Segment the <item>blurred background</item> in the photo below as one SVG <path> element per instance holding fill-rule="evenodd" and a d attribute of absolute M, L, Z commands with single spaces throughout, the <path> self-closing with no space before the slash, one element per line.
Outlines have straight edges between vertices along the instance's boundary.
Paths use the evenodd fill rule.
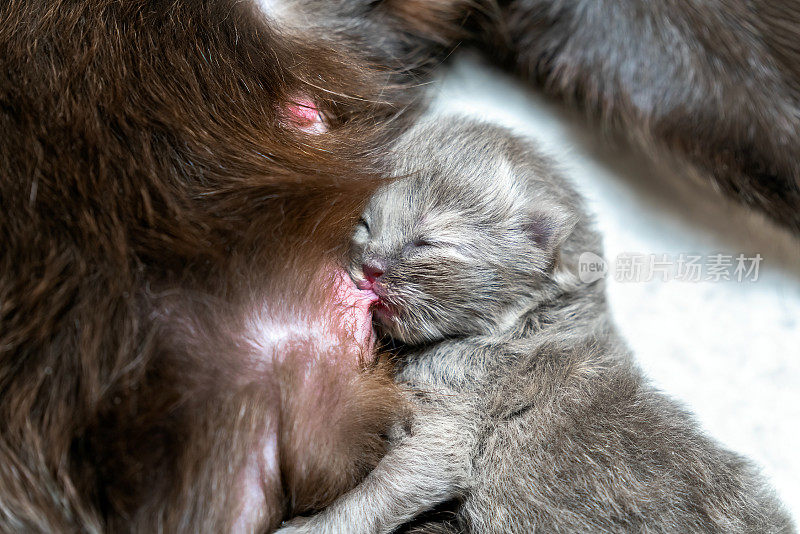
<path fill-rule="evenodd" d="M 708 433 L 729 448 L 751 457 L 769 478 L 796 521 L 800 521 L 800 281 L 800 242 L 758 216 L 720 197 L 709 187 L 687 178 L 676 166 L 655 163 L 630 150 L 610 147 L 594 127 L 469 53 L 460 53 L 430 89 L 435 98 L 434 113 L 462 113 L 500 123 L 534 139 L 556 161 L 586 197 L 604 238 L 609 298 L 614 318 L 645 372 L 658 387 L 690 408 Z M 683 281 L 658 273 L 648 282 L 645 268 L 638 281 L 626 281 L 630 272 L 618 257 L 637 257 L 647 265 L 650 256 L 675 264 L 682 253 L 686 258 L 699 256 L 704 268 L 699 281 Z M 708 275 L 708 262 L 726 263 L 731 257 L 733 264 L 726 269 L 732 276 L 740 253 L 747 259 L 761 255 L 756 281 L 752 272 L 741 281 Z"/>

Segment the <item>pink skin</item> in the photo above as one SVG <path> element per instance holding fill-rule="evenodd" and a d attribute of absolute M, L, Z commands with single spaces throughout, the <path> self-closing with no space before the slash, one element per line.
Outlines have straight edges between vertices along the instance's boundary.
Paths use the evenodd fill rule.
<path fill-rule="evenodd" d="M 372 307 L 372 312 L 379 320 L 384 321 L 388 320 L 392 315 L 392 311 L 381 299 L 381 293 L 382 287 L 376 277 L 379 273 L 367 272 L 365 268 L 365 279 L 356 281 L 357 288 L 363 292 L 368 292 L 375 296 L 375 300 Z"/>
<path fill-rule="evenodd" d="M 280 364 L 283 344 L 290 346 L 293 340 L 313 338 L 321 356 L 332 358 L 331 363 L 352 369 L 354 373 L 362 365 L 371 363 L 374 358 L 376 338 L 372 328 L 372 308 L 380 299 L 371 289 L 362 290 L 357 287 L 346 272 L 340 266 L 330 265 L 317 276 L 317 283 L 330 287 L 320 316 L 311 317 L 290 327 L 282 326 L 281 321 L 270 320 L 266 314 L 255 312 L 248 326 L 248 337 L 256 349 L 272 363 Z M 276 486 L 279 475 L 279 454 L 275 423 L 270 420 L 258 445 L 241 473 L 239 513 L 232 530 L 233 534 L 253 532 L 264 519 L 263 508 L 266 498 L 263 488 Z M 306 366 L 308 385 L 314 390 L 314 380 L 320 379 L 314 372 L 319 370 L 313 358 L 303 363 L 293 363 Z"/>
<path fill-rule="evenodd" d="M 322 116 L 314 102 L 307 98 L 303 97 L 298 97 L 291 102 L 285 109 L 288 125 L 289 125 L 309 134 L 319 134 L 327 132 L 328 128 Z"/>
<path fill-rule="evenodd" d="M 332 303 L 341 321 L 341 325 L 346 331 L 354 334 L 356 344 L 365 349 L 364 353 L 372 353 L 374 348 L 375 336 L 372 326 L 372 307 L 380 300 L 371 288 L 363 289 L 356 286 L 346 272 L 338 267 L 333 267 L 333 296 Z"/>

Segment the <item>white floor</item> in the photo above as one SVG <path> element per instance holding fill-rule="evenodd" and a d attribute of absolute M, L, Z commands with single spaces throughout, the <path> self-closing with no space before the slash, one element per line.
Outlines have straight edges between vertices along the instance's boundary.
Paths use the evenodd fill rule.
<path fill-rule="evenodd" d="M 800 520 L 800 268 L 800 243 L 746 210 L 720 200 L 712 192 L 681 178 L 664 179 L 671 172 L 630 153 L 609 149 L 600 142 L 600 136 L 579 119 L 469 54 L 457 57 L 453 66 L 431 90 L 438 95 L 437 109 L 461 112 L 502 123 L 538 140 L 564 168 L 588 199 L 605 239 L 605 257 L 612 263 L 608 289 L 615 318 L 646 372 L 659 387 L 689 405 L 708 432 L 729 447 L 747 455 L 761 466 L 796 519 Z M 613 261 L 620 253 L 671 255 L 674 260 L 680 253 L 753 257 L 758 252 L 762 257 L 757 281 L 679 281 L 617 282 L 613 274 Z"/>

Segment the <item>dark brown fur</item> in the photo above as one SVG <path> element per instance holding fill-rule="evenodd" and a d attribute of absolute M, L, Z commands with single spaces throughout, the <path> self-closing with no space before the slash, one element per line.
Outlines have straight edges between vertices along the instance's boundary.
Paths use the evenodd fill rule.
<path fill-rule="evenodd" d="M 314 38 L 274 32 L 251 5 L 233 2 L 10 1 L 0 6 L 0 129 L 0 243 L 0 522 L 1 531 L 222 531 L 234 523 L 240 502 L 239 473 L 271 431 L 279 435 L 280 472 L 264 473 L 264 527 L 274 526 L 281 518 L 320 507 L 359 480 L 382 453 L 382 434 L 398 408 L 393 385 L 381 367 L 364 373 L 303 336 L 303 324 L 325 315 L 325 287 L 314 287 L 320 267 L 335 260 L 374 181 L 373 148 L 403 125 L 401 112 L 413 109 L 412 72 L 401 72 L 398 63 L 424 65 L 431 45 L 412 50 L 399 32 L 385 58 L 342 35 Z M 253 304 L 263 303 L 298 340 L 255 353 L 240 337 Z M 282 124 L 282 110 L 298 93 L 314 100 L 330 120 L 330 133 L 315 138 Z M 252 362 L 278 355 L 284 363 L 258 368 Z"/>
<path fill-rule="evenodd" d="M 800 3 L 793 0 L 757 0 L 752 2 L 681 0 L 653 2 L 646 0 L 486 0 L 479 20 L 483 27 L 475 33 L 482 46 L 487 46 L 511 69 L 572 106 L 580 108 L 611 132 L 620 134 L 659 157 L 668 152 L 667 165 L 676 157 L 719 190 L 796 233 L 800 232 L 800 161 L 797 156 L 800 134 Z"/>
<path fill-rule="evenodd" d="M 221 531 L 237 520 L 238 474 L 270 431 L 280 437 L 280 472 L 264 473 L 262 526 L 269 528 L 285 517 L 320 507 L 359 479 L 381 453 L 383 432 L 397 409 L 394 391 L 380 367 L 364 371 L 304 334 L 304 326 L 328 314 L 326 287 L 314 283 L 322 266 L 334 261 L 372 187 L 381 148 L 402 129 L 415 106 L 413 85 L 464 34 L 462 23 L 469 10 L 495 14 L 479 39 L 551 90 L 638 132 L 645 131 L 714 175 L 721 187 L 797 229 L 797 182 L 794 137 L 773 134 L 764 120 L 750 133 L 747 114 L 675 115 L 660 117 L 628 111 L 626 83 L 598 87 L 588 83 L 599 66 L 563 52 L 570 4 L 550 13 L 537 3 L 359 1 L 326 3 L 344 13 L 305 35 L 292 34 L 263 19 L 248 2 L 7 0 L 0 5 L 0 418 L 0 531 Z M 796 101 L 798 92 L 797 9 L 782 2 L 763 0 L 748 20 L 762 38 L 761 48 L 782 68 L 783 82 L 763 94 Z M 264 304 L 296 340 L 255 353 L 241 336 L 253 305 Z M 330 133 L 314 137 L 285 126 L 282 111 L 298 94 L 313 100 L 330 120 Z M 264 368 L 252 362 L 280 353 L 285 363 Z M 688 23 L 696 28 L 708 13 L 692 12 Z M 725 71 L 753 77 L 748 67 L 738 64 Z M 693 127 L 707 133 L 697 143 Z M 673 17 L 654 8 L 652 16 Z"/>

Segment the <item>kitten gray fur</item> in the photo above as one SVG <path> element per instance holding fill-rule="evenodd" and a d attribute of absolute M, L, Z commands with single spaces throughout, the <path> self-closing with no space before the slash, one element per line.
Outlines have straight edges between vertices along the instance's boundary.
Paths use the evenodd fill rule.
<path fill-rule="evenodd" d="M 613 325 L 606 303 L 602 279 L 586 284 L 576 277 L 581 252 L 601 253 L 601 243 L 578 195 L 530 144 L 497 127 L 456 118 L 419 124 L 398 142 L 394 164 L 399 179 L 383 187 L 371 200 L 354 235 L 352 276 L 363 283 L 362 263 L 383 272 L 373 287 L 391 313 L 375 311 L 379 328 L 404 346 L 397 379 L 411 388 L 417 412 L 406 429 L 397 429 L 390 452 L 362 484 L 315 517 L 298 519 L 280 532 L 349 533 L 388 533 L 444 501 L 459 501 L 453 519 L 414 526 L 413 532 L 533 533 L 640 532 L 794 533 L 793 523 L 766 483 L 747 460 L 725 449 L 702 433 L 690 413 L 648 384 Z"/>

